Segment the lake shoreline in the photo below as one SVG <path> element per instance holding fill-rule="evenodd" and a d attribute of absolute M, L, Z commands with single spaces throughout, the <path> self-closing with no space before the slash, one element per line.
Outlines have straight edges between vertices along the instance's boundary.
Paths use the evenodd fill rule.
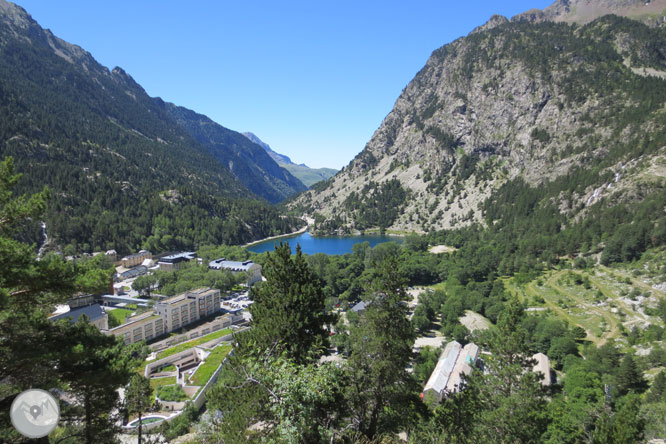
<path fill-rule="evenodd" d="M 307 222 L 306 225 L 297 231 L 280 235 L 272 236 L 258 240 L 242 245 L 242 248 L 247 248 L 267 241 L 290 237 L 305 233 L 308 229 L 310 225 Z"/>

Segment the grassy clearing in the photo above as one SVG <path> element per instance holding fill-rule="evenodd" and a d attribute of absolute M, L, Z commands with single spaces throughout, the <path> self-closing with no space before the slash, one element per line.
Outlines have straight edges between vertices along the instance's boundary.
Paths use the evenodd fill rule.
<path fill-rule="evenodd" d="M 624 330 L 630 330 L 634 326 L 641 326 L 649 323 L 661 325 L 661 320 L 655 317 L 646 315 L 644 311 L 646 302 L 631 301 L 631 295 L 639 294 L 643 297 L 650 295 L 658 298 L 666 296 L 663 292 L 653 288 L 654 280 L 648 280 L 642 270 L 659 280 L 662 269 L 647 263 L 635 263 L 616 268 L 610 268 L 598 265 L 591 269 L 549 271 L 536 280 L 524 285 L 518 285 L 512 277 L 504 280 L 505 286 L 509 292 L 515 294 L 530 307 L 535 308 L 540 307 L 562 319 L 572 326 L 579 326 L 587 331 L 586 339 L 600 346 L 609 340 L 614 340 L 622 336 Z M 653 255 L 649 258 L 661 258 L 663 255 Z"/>
<path fill-rule="evenodd" d="M 166 349 L 158 353 L 156 359 L 158 360 L 200 345 L 212 340 L 232 333 L 234 331 L 230 329 L 223 329 L 218 331 L 217 331 L 190 341 L 181 343 Z M 143 375 L 146 367 L 149 362 L 144 362 L 141 366 L 137 368 L 137 372 Z M 169 369 L 164 371 L 170 371 Z"/>
<path fill-rule="evenodd" d="M 224 359 L 229 353 L 232 347 L 228 345 L 222 345 L 213 349 L 213 350 L 203 364 L 201 364 L 191 379 L 191 384 L 198 386 L 204 386 Z"/>

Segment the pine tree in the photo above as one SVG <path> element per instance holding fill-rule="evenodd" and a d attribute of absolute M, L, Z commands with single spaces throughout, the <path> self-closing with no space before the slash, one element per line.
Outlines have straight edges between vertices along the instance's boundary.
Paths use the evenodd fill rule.
<path fill-rule="evenodd" d="M 298 385 L 297 381 L 302 379 L 301 375 L 324 376 L 330 373 L 319 373 L 313 368 L 328 345 L 328 326 L 336 320 L 325 311 L 324 298 L 319 280 L 305 260 L 299 245 L 293 258 L 289 245 L 281 243 L 268 257 L 263 271 L 266 281 L 253 288 L 251 295 L 255 303 L 250 308 L 252 316 L 251 328 L 237 335 L 237 345 L 221 373 L 218 384 L 208 397 L 211 407 L 221 411 L 223 419 L 217 432 L 224 442 L 247 442 L 247 428 L 259 422 L 267 424 L 259 435 L 271 436 L 278 429 L 271 426 L 278 423 L 281 416 L 286 420 L 298 422 L 300 429 L 306 434 L 303 420 L 276 407 L 284 397 L 307 396 L 303 408 L 318 414 L 335 409 L 330 405 L 325 409 L 316 406 L 325 401 L 326 396 L 310 396 L 304 393 L 281 392 L 285 387 L 273 387 L 277 384 L 290 385 L 295 390 L 311 390 Z M 281 366 L 295 372 L 291 377 L 281 378 L 267 367 Z M 313 415 L 311 426 L 318 422 Z M 281 428 L 280 434 L 287 433 Z M 315 405 L 305 405 L 310 401 Z"/>
<path fill-rule="evenodd" d="M 657 374 L 652 383 L 649 391 L 646 395 L 645 401 L 649 403 L 662 402 L 666 402 L 666 370 L 662 370 L 661 372 Z"/>
<path fill-rule="evenodd" d="M 0 402 L 0 441 L 18 443 L 26 441 L 11 426 L 8 413 L 11 403 L 20 392 L 29 388 L 49 389 L 63 387 L 80 400 L 94 400 L 94 405 L 77 404 L 71 408 L 81 411 L 90 425 L 105 424 L 109 411 L 103 411 L 104 407 L 113 404 L 115 389 L 127 382 L 121 378 L 107 378 L 104 374 L 104 365 L 117 365 L 110 360 L 116 345 L 115 338 L 103 335 L 88 324 L 53 323 L 46 318 L 57 304 L 63 304 L 74 292 L 98 288 L 108 285 L 108 274 L 92 266 L 88 267 L 66 262 L 54 255 L 47 255 L 37 261 L 35 247 L 21 242 L 16 239 L 39 220 L 45 208 L 49 193 L 46 189 L 32 196 L 15 196 L 12 192 L 22 175 L 15 174 L 12 158 L 0 162 L 0 388 L 2 395 Z M 71 376 L 70 365 L 87 366 L 91 360 L 98 359 L 99 372 L 91 379 L 86 375 Z M 95 353 L 88 355 L 84 350 L 89 352 L 91 343 Z M 90 434 L 86 442 L 94 442 Z"/>
<path fill-rule="evenodd" d="M 292 257 L 289 243 L 279 244 L 273 253 L 269 253 L 263 271 L 266 281 L 252 289 L 251 296 L 255 303 L 249 308 L 252 315 L 252 327 L 246 338 L 252 347 L 263 349 L 275 346 L 286 351 L 289 357 L 298 363 L 305 363 L 319 357 L 328 346 L 328 326 L 335 322 L 335 318 L 325 311 L 324 297 L 319 279 L 305 260 L 299 245 L 296 249 L 296 254 Z"/>
<path fill-rule="evenodd" d="M 530 443 L 539 442 L 548 425 L 547 410 L 547 392 L 541 384 L 539 376 L 531 371 L 533 361 L 526 356 L 527 349 L 526 332 L 521 326 L 521 322 L 525 315 L 523 306 L 515 297 L 506 303 L 504 311 L 500 314 L 496 330 L 492 331 L 486 345 L 493 355 L 487 359 L 485 372 L 473 372 L 468 384 L 478 391 L 478 410 L 474 434 L 480 442 L 517 443 Z"/>
<path fill-rule="evenodd" d="M 616 379 L 618 387 L 618 391 L 622 394 L 625 394 L 631 391 L 639 392 L 643 390 L 645 386 L 645 381 L 641 372 L 638 368 L 632 355 L 627 354 L 622 361 L 616 375 Z"/>
<path fill-rule="evenodd" d="M 355 325 L 351 325 L 349 343 L 348 375 L 350 382 L 347 391 L 348 404 L 353 428 L 359 431 L 369 439 L 374 439 L 379 433 L 395 431 L 408 425 L 410 418 L 408 412 L 413 412 L 424 406 L 415 395 L 418 391 L 415 380 L 405 371 L 411 360 L 411 350 L 415 337 L 414 330 L 407 316 L 405 281 L 399 270 L 397 255 L 390 254 L 379 263 L 366 297 L 367 307 Z"/>
<path fill-rule="evenodd" d="M 149 380 L 143 376 L 138 374 L 135 374 L 131 376 L 130 382 L 125 394 L 126 400 L 126 407 L 129 414 L 134 414 L 138 415 L 138 444 L 142 444 L 142 415 L 148 410 L 151 405 L 151 399 L 153 391 Z"/>

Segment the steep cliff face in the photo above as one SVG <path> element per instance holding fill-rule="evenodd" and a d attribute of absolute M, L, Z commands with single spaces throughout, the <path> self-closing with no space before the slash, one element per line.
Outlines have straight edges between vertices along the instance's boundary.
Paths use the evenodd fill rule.
<path fill-rule="evenodd" d="M 426 64 L 403 91 L 392 110 L 361 153 L 333 179 L 302 196 L 292 205 L 316 216 L 321 231 L 364 229 L 374 226 L 419 231 L 464 226 L 474 221 L 488 223 L 486 210 L 503 184 L 521 182 L 542 190 L 542 201 L 557 205 L 573 217 L 584 214 L 585 208 L 615 193 L 614 199 L 630 198 L 642 171 L 652 167 L 650 177 L 663 179 L 663 132 L 664 104 L 666 100 L 666 31 L 610 15 L 582 26 L 544 21 L 512 20 L 495 15 L 486 25 L 434 52 Z M 368 219 L 366 212 L 383 212 L 376 204 L 378 198 L 391 204 L 389 213 Z"/>

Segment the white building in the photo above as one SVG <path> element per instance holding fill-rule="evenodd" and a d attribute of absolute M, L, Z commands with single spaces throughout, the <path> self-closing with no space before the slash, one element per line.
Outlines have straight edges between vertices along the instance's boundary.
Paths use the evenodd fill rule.
<path fill-rule="evenodd" d="M 220 258 L 209 262 L 208 266 L 210 269 L 231 271 L 233 273 L 245 272 L 248 276 L 248 280 L 247 284 L 251 285 L 256 282 L 261 280 L 261 266 L 250 260 L 242 261 L 244 262 L 236 261 L 228 261 L 224 258 Z"/>
<path fill-rule="evenodd" d="M 463 375 L 469 375 L 476 365 L 479 352 L 479 348 L 476 344 L 470 343 L 463 347 L 456 341 L 452 341 L 447 344 L 439 359 L 437 364 L 422 393 L 422 398 L 427 402 L 434 402 L 439 403 L 447 393 L 453 393 L 460 390 L 463 379 Z"/>

